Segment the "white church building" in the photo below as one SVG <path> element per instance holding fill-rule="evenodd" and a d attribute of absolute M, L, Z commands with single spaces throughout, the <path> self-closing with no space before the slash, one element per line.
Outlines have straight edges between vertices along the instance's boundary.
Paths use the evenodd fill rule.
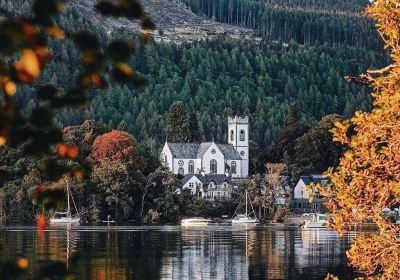
<path fill-rule="evenodd" d="M 219 144 L 214 142 L 192 143 L 171 143 L 167 141 L 164 146 L 161 153 L 161 160 L 164 166 L 169 168 L 175 174 L 179 174 L 183 176 L 194 174 L 209 175 L 224 175 L 231 178 L 244 178 L 249 176 L 249 124 L 248 117 L 242 118 L 237 116 L 228 118 L 228 144 Z"/>

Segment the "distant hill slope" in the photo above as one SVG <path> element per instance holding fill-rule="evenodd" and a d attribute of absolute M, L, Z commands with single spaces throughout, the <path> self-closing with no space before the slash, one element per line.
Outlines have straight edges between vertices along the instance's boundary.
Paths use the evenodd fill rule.
<path fill-rule="evenodd" d="M 154 22 L 157 30 L 154 35 L 156 39 L 191 41 L 199 37 L 201 39 L 224 33 L 235 35 L 248 34 L 253 32 L 249 29 L 217 22 L 202 16 L 196 15 L 180 1 L 166 0 L 141 0 L 144 9 L 149 15 Z M 140 26 L 138 22 L 122 18 L 105 17 L 98 14 L 95 10 L 94 6 L 97 1 L 93 0 L 69 0 L 67 3 L 67 14 L 62 16 L 68 20 L 70 19 L 77 18 L 103 29 L 109 33 L 114 31 L 119 28 L 126 28 L 132 30 L 140 30 Z M 28 12 L 31 4 L 33 0 L 18 0 L 12 1 L 0 0 L 0 16 L 6 16 L 8 11 L 16 13 Z M 67 15 L 72 13 L 73 17 Z"/>
<path fill-rule="evenodd" d="M 336 47 L 343 45 L 354 46 L 377 50 L 382 49 L 382 44 L 371 19 L 367 18 L 362 12 L 369 2 L 368 0 L 242 0 L 180 0 L 195 13 L 202 16 L 204 15 L 219 22 L 255 30 L 268 41 L 280 41 L 287 42 L 294 41 L 303 45 L 326 44 Z"/>

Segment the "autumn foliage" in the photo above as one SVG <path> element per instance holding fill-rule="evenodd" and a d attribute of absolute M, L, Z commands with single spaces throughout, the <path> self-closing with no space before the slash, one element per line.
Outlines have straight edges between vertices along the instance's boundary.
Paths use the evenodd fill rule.
<path fill-rule="evenodd" d="M 97 137 L 94 141 L 92 151 L 88 158 L 92 162 L 96 164 L 100 163 L 103 161 L 119 161 L 132 164 L 138 168 L 140 165 L 138 155 L 138 148 L 136 140 L 133 136 L 128 133 L 123 131 L 114 130 L 110 132 Z"/>
<path fill-rule="evenodd" d="M 333 184 L 326 194 L 330 197 L 328 206 L 334 214 L 331 223 L 332 227 L 342 233 L 350 229 L 351 225 L 362 222 L 375 222 L 379 228 L 379 233 L 358 235 L 347 255 L 352 265 L 364 272 L 372 279 L 400 279 L 400 227 L 387 219 L 382 213 L 383 209 L 398 207 L 400 203 L 400 8 L 398 0 L 376 0 L 367 9 L 367 14 L 371 16 L 376 20 L 378 30 L 387 47 L 391 52 L 392 64 L 380 70 L 371 70 L 357 78 L 352 79 L 370 85 L 374 90 L 374 109 L 370 112 L 356 112 L 352 119 L 341 123 L 337 123 L 333 131 L 335 140 L 347 146 L 347 150 L 341 160 L 338 168 L 329 170 L 326 175 L 331 177 Z M 350 126 L 353 132 L 351 137 L 349 131 Z"/>

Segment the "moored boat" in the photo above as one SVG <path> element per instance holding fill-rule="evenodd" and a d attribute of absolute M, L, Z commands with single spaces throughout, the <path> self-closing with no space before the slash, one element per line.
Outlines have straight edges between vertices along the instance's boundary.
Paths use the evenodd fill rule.
<path fill-rule="evenodd" d="M 197 217 L 193 218 L 184 219 L 181 221 L 181 225 L 184 226 L 208 226 L 210 222 L 211 221 L 204 218 L 200 217 Z"/>
<path fill-rule="evenodd" d="M 305 221 L 304 226 L 305 229 L 318 228 L 327 228 L 328 224 L 328 219 L 326 215 L 325 214 L 321 214 L 315 213 L 308 216 L 312 218 L 310 219 Z"/>
<path fill-rule="evenodd" d="M 69 188 L 69 185 L 67 181 L 66 193 L 67 197 L 67 211 L 65 212 L 55 212 L 51 219 L 49 221 L 51 225 L 79 225 L 80 223 L 80 218 L 77 210 L 76 205 L 71 192 Z M 70 195 L 75 208 L 75 215 L 72 215 L 70 203 Z"/>
<path fill-rule="evenodd" d="M 246 190 L 245 195 L 245 213 L 243 214 L 236 214 L 237 209 L 232 219 L 232 224 L 254 224 L 258 223 L 258 220 L 255 214 L 255 212 L 250 200 L 251 211 L 249 213 L 248 210 L 248 194 Z M 240 203 L 239 202 L 238 209 L 240 205 Z"/>

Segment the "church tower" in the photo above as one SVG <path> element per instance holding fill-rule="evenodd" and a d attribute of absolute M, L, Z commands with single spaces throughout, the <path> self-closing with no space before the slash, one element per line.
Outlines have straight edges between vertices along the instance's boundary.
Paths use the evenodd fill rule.
<path fill-rule="evenodd" d="M 241 168 L 241 177 L 248 177 L 249 173 L 249 121 L 247 116 L 243 118 L 236 116 L 232 118 L 228 116 L 228 143 L 233 145 L 234 147 L 239 153 L 242 159 Z"/>

